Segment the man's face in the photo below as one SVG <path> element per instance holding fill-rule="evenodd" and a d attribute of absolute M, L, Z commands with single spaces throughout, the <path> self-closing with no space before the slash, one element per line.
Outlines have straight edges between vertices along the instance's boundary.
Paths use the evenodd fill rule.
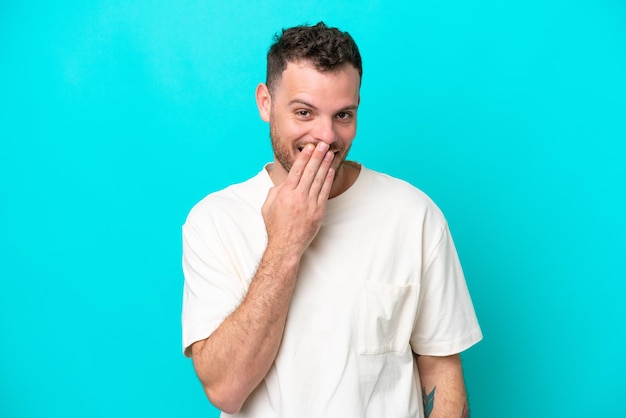
<path fill-rule="evenodd" d="M 262 118 L 270 123 L 270 134 L 275 156 L 275 170 L 281 170 L 286 177 L 298 154 L 307 143 L 316 144 L 321 141 L 328 143 L 331 151 L 336 152 L 332 165 L 338 174 L 341 163 L 345 160 L 356 133 L 356 119 L 359 102 L 360 77 L 357 70 L 352 65 L 347 65 L 334 72 L 320 72 L 306 62 L 293 62 L 288 64 L 280 80 L 273 88 L 268 101 L 259 100 L 259 90 L 257 90 L 257 100 Z"/>

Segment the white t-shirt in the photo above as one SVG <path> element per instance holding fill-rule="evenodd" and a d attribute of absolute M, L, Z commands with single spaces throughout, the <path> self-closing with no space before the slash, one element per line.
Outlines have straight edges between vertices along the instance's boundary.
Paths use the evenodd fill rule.
<path fill-rule="evenodd" d="M 327 212 L 320 231 L 304 254 L 278 355 L 266 377 L 246 401 L 237 417 L 378 417 L 423 417 L 420 383 L 412 353 L 441 356 L 459 353 L 479 341 L 482 337 L 458 258 L 446 221 L 438 208 L 425 194 L 404 181 L 362 167 L 358 179 L 347 191 L 328 201 Z M 183 267 L 185 278 L 183 302 L 183 350 L 187 356 L 190 344 L 207 338 L 238 305 L 244 296 L 264 251 L 267 239 L 261 208 L 272 182 L 265 169 L 251 179 L 207 196 L 192 209 L 183 228 Z"/>

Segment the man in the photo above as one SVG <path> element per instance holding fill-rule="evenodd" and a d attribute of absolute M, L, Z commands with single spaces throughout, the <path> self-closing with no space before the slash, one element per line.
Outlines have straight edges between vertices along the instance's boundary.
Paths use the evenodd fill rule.
<path fill-rule="evenodd" d="M 406 183 L 345 160 L 355 135 L 362 70 L 360 52 L 350 35 L 320 23 L 314 27 L 302 26 L 284 30 L 269 50 L 266 84 L 258 85 L 255 96 L 262 119 L 269 122 L 275 161 L 250 180 L 207 196 L 192 209 L 183 228 L 183 266 L 185 277 L 183 313 L 183 342 L 185 355 L 193 357 L 194 367 L 209 400 L 228 416 L 255 417 L 460 417 L 469 414 L 459 354 L 482 338 L 447 224 L 437 207 L 420 191 Z"/>

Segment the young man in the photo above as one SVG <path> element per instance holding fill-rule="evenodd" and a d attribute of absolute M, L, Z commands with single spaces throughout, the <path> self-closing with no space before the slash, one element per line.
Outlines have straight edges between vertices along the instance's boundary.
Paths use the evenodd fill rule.
<path fill-rule="evenodd" d="M 258 85 L 256 99 L 261 118 L 269 123 L 275 159 L 250 180 L 209 195 L 192 209 L 183 228 L 183 266 L 185 277 L 183 312 L 183 344 L 210 401 L 224 412 L 223 416 L 258 417 L 467 417 L 468 407 L 459 354 L 482 338 L 448 226 L 439 209 L 421 191 L 406 183 L 345 160 L 355 135 L 362 70 L 359 50 L 350 35 L 320 23 L 314 27 L 302 26 L 285 30 L 268 51 L 267 83 Z"/>

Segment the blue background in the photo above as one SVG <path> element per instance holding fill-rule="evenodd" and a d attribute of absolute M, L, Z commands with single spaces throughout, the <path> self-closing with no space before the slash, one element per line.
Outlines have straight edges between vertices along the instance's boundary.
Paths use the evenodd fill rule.
<path fill-rule="evenodd" d="M 626 4 L 617 0 L 484 1 L 218 2 L 191 0 L 174 2 L 95 0 L 82 2 L 4 1 L 0 7 L 0 417 L 177 417 L 185 415 L 216 416 L 194 376 L 191 363 L 181 355 L 180 322 L 182 280 L 180 227 L 190 207 L 207 193 L 254 175 L 271 156 L 267 126 L 259 119 L 254 101 L 254 86 L 265 77 L 265 52 L 279 28 L 322 20 L 349 31 L 358 42 L 365 62 L 358 134 L 351 157 L 370 167 L 406 179 L 430 194 L 449 218 L 485 338 L 463 356 L 474 417 L 623 417 L 626 368 L 624 360 L 625 276 Z"/>

